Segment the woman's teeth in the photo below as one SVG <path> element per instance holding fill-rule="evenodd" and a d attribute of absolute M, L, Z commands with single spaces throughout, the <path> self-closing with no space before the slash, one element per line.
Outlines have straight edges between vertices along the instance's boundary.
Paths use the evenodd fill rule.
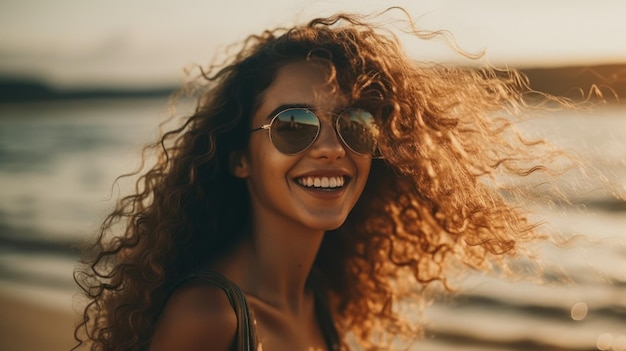
<path fill-rule="evenodd" d="M 310 176 L 306 177 L 297 178 L 297 182 L 301 185 L 306 187 L 315 188 L 338 188 L 344 186 L 345 181 L 343 176 L 323 177 L 313 177 Z"/>

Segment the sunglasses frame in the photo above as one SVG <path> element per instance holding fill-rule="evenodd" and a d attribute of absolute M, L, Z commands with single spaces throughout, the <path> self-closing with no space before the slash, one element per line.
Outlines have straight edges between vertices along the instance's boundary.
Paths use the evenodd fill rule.
<path fill-rule="evenodd" d="M 317 140 L 321 131 L 321 119 L 312 108 L 306 107 L 287 107 L 275 113 L 269 122 L 258 127 L 250 130 L 250 132 L 253 132 L 261 130 L 267 130 L 270 141 L 274 147 L 280 152 L 288 156 L 293 156 L 302 153 L 311 147 Z M 319 124 L 315 136 L 309 144 L 301 150 L 294 153 L 286 153 L 278 149 L 273 140 L 271 131 L 272 125 L 278 117 L 279 115 L 292 110 L 303 110 L 311 113 L 317 120 Z M 363 156 L 368 155 L 372 157 L 372 159 L 384 159 L 378 146 L 377 140 L 373 140 L 376 146 L 372 152 L 362 153 L 355 150 L 348 144 L 339 130 L 339 118 L 334 118 L 333 128 L 341 143 L 352 152 Z M 371 113 L 365 109 L 354 107 L 349 107 L 338 113 L 332 113 L 333 117 L 338 117 L 345 112 L 351 110 L 361 110 L 366 112 L 371 115 Z"/>

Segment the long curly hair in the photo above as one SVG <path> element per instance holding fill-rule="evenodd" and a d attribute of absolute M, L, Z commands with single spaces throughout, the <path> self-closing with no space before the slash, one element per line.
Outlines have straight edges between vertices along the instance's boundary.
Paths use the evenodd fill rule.
<path fill-rule="evenodd" d="M 83 260 L 84 266 L 75 272 L 75 278 L 88 299 L 82 323 L 75 330 L 77 340 L 95 350 L 147 350 L 168 289 L 178 280 L 231 251 L 246 234 L 251 205 L 244 181 L 229 173 L 229 155 L 248 146 L 250 119 L 279 68 L 292 61 L 311 60 L 328 66 L 329 80 L 354 103 L 367 108 L 375 115 L 380 129 L 379 146 L 385 159 L 373 161 L 365 191 L 343 225 L 325 236 L 314 266 L 326 282 L 338 330 L 358 342 L 363 349 L 376 349 L 416 338 L 419 328 L 401 312 L 403 303 L 419 297 L 420 289 L 436 281 L 445 284 L 452 267 L 466 266 L 486 271 L 505 266 L 501 258 L 522 254 L 526 242 L 542 237 L 536 226 L 492 184 L 500 174 L 524 176 L 545 168 L 535 163 L 542 144 L 527 142 L 516 135 L 511 119 L 529 107 L 524 96 L 530 92 L 525 78 L 515 71 L 415 62 L 407 57 L 394 34 L 360 16 L 343 14 L 314 20 L 305 25 L 268 31 L 248 37 L 229 61 L 202 69 L 200 77 L 190 84 L 192 94 L 199 97 L 195 112 L 180 126 L 163 134 L 160 141 L 146 148 L 156 154 L 155 164 L 139 176 L 134 194 L 122 198 L 101 227 L 96 245 Z M 420 40 L 446 34 L 416 30 L 409 19 L 409 31 Z"/>

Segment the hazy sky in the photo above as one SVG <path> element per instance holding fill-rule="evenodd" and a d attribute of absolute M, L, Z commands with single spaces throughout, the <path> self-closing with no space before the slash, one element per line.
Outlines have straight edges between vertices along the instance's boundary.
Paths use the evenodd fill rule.
<path fill-rule="evenodd" d="M 626 63 L 626 1 L 620 0 L 509 0 L 407 0 L 403 1 L 369 0 L 316 1 L 292 0 L 112 0 L 104 1 L 82 0 L 0 0 L 0 73 L 42 76 L 58 85 L 115 84 L 149 85 L 176 82 L 182 78 L 182 68 L 194 63 L 208 63 L 219 48 L 267 28 L 301 22 L 315 16 L 328 15 L 340 10 L 352 12 L 373 13 L 394 5 L 403 6 L 410 12 L 420 27 L 427 29 L 448 29 L 455 35 L 461 47 L 470 51 L 488 50 L 485 59 L 497 65 L 525 66 L 591 63 Z M 404 40 L 404 44 L 414 58 L 426 60 L 453 60 L 453 53 L 441 42 L 424 43 L 416 40 Z"/>

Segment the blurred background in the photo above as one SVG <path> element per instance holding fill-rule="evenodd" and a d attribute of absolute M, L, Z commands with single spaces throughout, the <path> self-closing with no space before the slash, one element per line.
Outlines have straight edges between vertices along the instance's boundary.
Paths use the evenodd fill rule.
<path fill-rule="evenodd" d="M 404 6 L 422 29 L 449 29 L 462 49 L 475 53 L 487 50 L 480 62 L 523 70 L 537 89 L 581 99 L 596 87 L 608 101 L 590 111 L 549 113 L 522 126 L 528 135 L 545 137 L 558 146 L 583 156 L 600 176 L 585 180 L 587 192 L 576 194 L 574 204 L 567 207 L 539 202 L 532 205 L 557 233 L 581 236 L 566 247 L 547 246 L 539 248 L 546 263 L 546 276 L 569 276 L 570 282 L 556 280 L 542 284 L 510 282 L 474 274 L 462 282 L 461 292 L 455 299 L 439 301 L 426 308 L 427 338 L 416 345 L 421 350 L 626 350 L 626 205 L 612 194 L 626 191 L 626 105 L 615 96 L 626 98 L 626 1 L 534 0 L 509 2 L 495 0 L 401 1 L 322 1 L 284 0 L 252 1 L 147 0 L 94 2 L 79 0 L 3 0 L 0 4 L 0 350 L 68 350 L 73 344 L 72 333 L 78 311 L 72 272 L 79 256 L 78 245 L 90 239 L 121 191 L 112 185 L 116 176 L 136 168 L 141 146 L 158 136 L 158 123 L 168 116 L 167 98 L 184 80 L 183 68 L 196 64 L 207 64 L 230 44 L 265 29 L 297 23 L 339 11 L 373 13 L 395 5 Z M 476 64 L 460 57 L 442 40 L 422 41 L 402 38 L 407 50 L 418 61 Z M 583 182 L 571 176 L 566 181 Z"/>

